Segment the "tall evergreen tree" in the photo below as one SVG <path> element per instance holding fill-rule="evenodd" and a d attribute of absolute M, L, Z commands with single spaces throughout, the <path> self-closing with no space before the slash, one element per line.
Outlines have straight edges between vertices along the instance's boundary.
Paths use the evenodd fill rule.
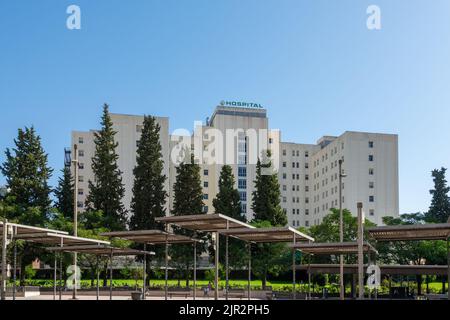
<path fill-rule="evenodd" d="M 69 167 L 65 167 L 62 171 L 61 169 L 62 175 L 58 181 L 58 186 L 55 188 L 54 193 L 56 197 L 56 201 L 55 206 L 58 210 L 63 216 L 65 218 L 69 220 L 69 221 L 73 221 L 74 195 L 74 184 L 71 172 Z"/>
<path fill-rule="evenodd" d="M 167 198 L 167 193 L 164 188 L 164 184 L 166 177 L 163 173 L 164 162 L 163 161 L 162 148 L 160 142 L 160 127 L 155 118 L 150 116 L 145 116 L 144 119 L 142 132 L 137 151 L 136 165 L 133 171 L 134 175 L 133 197 L 131 203 L 131 217 L 129 226 L 131 230 L 147 230 L 161 228 L 160 224 L 155 222 L 155 218 L 166 216 L 165 205 Z M 156 251 L 157 257 L 161 258 L 164 248 L 161 246 L 153 246 L 146 249 Z M 150 272 L 150 263 L 147 263 L 147 272 Z M 146 277 L 148 281 L 151 277 Z"/>
<path fill-rule="evenodd" d="M 52 174 L 52 170 L 48 165 L 47 155 L 44 151 L 41 144 L 41 138 L 36 133 L 34 127 L 19 129 L 17 138 L 14 140 L 15 148 L 6 150 L 6 160 L 0 168 L 2 173 L 6 178 L 7 186 L 10 190 L 8 194 L 8 199 L 13 199 L 14 203 L 19 209 L 11 212 L 7 218 L 14 219 L 21 223 L 37 226 L 42 226 L 46 223 L 51 202 L 50 197 L 51 190 L 48 181 Z"/>
<path fill-rule="evenodd" d="M 450 189 L 445 178 L 446 168 L 432 170 L 432 175 L 434 183 L 434 189 L 430 190 L 430 194 L 432 195 L 432 199 L 431 204 L 429 210 L 426 214 L 426 220 L 430 222 L 437 223 L 443 223 L 447 222 L 450 216 L 450 202 L 449 193 Z"/>
<path fill-rule="evenodd" d="M 164 188 L 164 184 L 166 177 L 163 173 L 163 169 L 164 163 L 162 159 L 162 150 L 160 142 L 160 127 L 155 118 L 147 115 L 144 119 L 141 138 L 138 144 L 136 166 L 133 171 L 134 175 L 133 198 L 132 196 L 131 207 L 130 230 L 154 229 L 160 227 L 155 221 L 155 218 L 165 216 L 165 206 L 167 194 Z"/>
<path fill-rule="evenodd" d="M 278 180 L 277 173 L 272 171 L 271 158 L 270 160 L 271 155 L 270 151 L 266 151 L 263 155 L 264 159 L 263 164 L 259 158 L 256 167 L 255 189 L 252 194 L 252 209 L 255 214 L 254 220 L 261 221 L 268 221 L 273 226 L 285 226 L 287 223 L 287 219 L 286 214 L 281 207 L 280 200 L 281 195 L 280 190 L 280 186 Z"/>
<path fill-rule="evenodd" d="M 204 205 L 200 174 L 200 166 L 195 163 L 192 155 L 190 163 L 182 162 L 176 169 L 176 181 L 173 187 L 174 197 L 173 208 L 171 212 L 174 216 L 189 215 L 196 215 L 205 213 L 203 209 Z M 171 263 L 176 267 L 180 281 L 183 276 L 186 280 L 186 284 L 189 285 L 189 272 L 193 264 L 193 245 L 177 245 L 170 248 Z M 174 233 L 191 237 L 202 238 L 203 234 L 195 234 L 191 231 L 174 227 Z M 205 250 L 204 246 L 198 244 L 197 249 L 197 254 L 199 255 Z"/>
<path fill-rule="evenodd" d="M 222 166 L 218 184 L 219 191 L 213 201 L 213 206 L 216 213 L 222 214 L 241 221 L 246 221 L 246 217 L 241 212 L 241 204 L 239 192 L 235 187 L 235 180 L 231 166 L 227 165 Z M 229 258 L 229 265 L 233 268 L 243 267 L 247 261 L 247 255 L 245 250 L 241 241 L 233 238 L 229 238 L 229 248 L 228 252 Z M 220 252 L 219 253 L 221 261 L 225 260 L 226 249 L 224 244 L 219 247 Z M 210 246 L 210 253 L 212 258 L 214 255 L 214 250 L 213 246 Z M 225 243 L 225 236 L 220 236 L 220 243 Z"/>
<path fill-rule="evenodd" d="M 92 160 L 92 168 L 94 175 L 94 181 L 89 181 L 89 195 L 87 196 L 86 203 L 87 210 L 102 211 L 104 219 L 104 226 L 111 230 L 124 230 L 126 227 L 126 211 L 122 203 L 122 199 L 124 195 L 125 191 L 120 171 L 117 164 L 118 158 L 116 151 L 118 144 L 114 139 L 116 133 L 113 129 L 113 124 L 110 117 L 108 104 L 104 104 L 101 125 L 101 130 L 95 133 L 95 154 Z"/>

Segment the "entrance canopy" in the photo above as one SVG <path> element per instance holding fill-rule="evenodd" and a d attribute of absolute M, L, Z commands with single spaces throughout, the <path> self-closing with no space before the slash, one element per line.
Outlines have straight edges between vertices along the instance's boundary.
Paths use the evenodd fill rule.
<path fill-rule="evenodd" d="M 81 237 L 77 237 L 68 235 L 45 232 L 44 233 L 40 233 L 20 234 L 14 237 L 17 239 L 24 240 L 30 242 L 42 244 L 47 245 L 72 245 L 70 246 L 77 245 L 83 245 L 98 244 L 109 245 L 111 242 L 95 239 L 85 238 Z"/>
<path fill-rule="evenodd" d="M 192 243 L 200 240 L 198 240 L 181 235 L 178 235 L 159 230 L 140 230 L 136 231 L 125 231 L 111 232 L 101 233 L 102 236 L 118 238 L 127 240 L 132 241 L 137 243 L 154 244 L 165 244 L 166 242 L 170 244 L 175 244 Z"/>
<path fill-rule="evenodd" d="M 447 275 L 447 265 L 379 265 L 382 274 L 391 275 Z M 297 270 L 307 271 L 314 274 L 339 274 L 340 270 L 339 264 L 312 264 L 308 265 L 298 265 Z M 357 274 L 358 270 L 358 266 L 354 264 L 344 264 L 344 274 Z"/>
<path fill-rule="evenodd" d="M 450 236 L 450 223 L 442 223 L 438 224 L 431 224 L 409 225 L 384 226 L 368 228 L 367 230 L 371 236 L 378 241 L 395 241 L 418 240 L 447 240 Z"/>
<path fill-rule="evenodd" d="M 243 228 L 223 230 L 218 231 L 221 235 L 230 236 L 248 242 L 259 243 L 282 242 L 290 242 L 294 240 L 299 241 L 314 241 L 314 238 L 304 234 L 291 227 L 275 227 L 271 228 Z"/>
<path fill-rule="evenodd" d="M 47 248 L 47 250 L 57 252 L 72 252 L 88 254 L 101 255 L 128 256 L 141 255 L 154 255 L 155 253 L 151 251 L 135 250 L 136 249 L 115 247 L 104 245 L 99 245 L 83 245 L 73 246 L 53 247 Z"/>
<path fill-rule="evenodd" d="M 331 255 L 350 254 L 354 254 L 358 253 L 358 242 L 345 242 L 341 243 L 337 242 L 335 243 L 301 243 L 293 245 L 290 245 L 290 247 L 297 249 L 302 252 L 310 254 L 321 255 Z M 363 244 L 363 252 L 370 253 L 370 252 L 377 253 L 376 249 L 367 242 Z"/>
<path fill-rule="evenodd" d="M 204 232 L 213 232 L 224 229 L 228 229 L 247 228 L 251 229 L 256 228 L 248 224 L 221 214 L 202 214 L 198 215 L 173 216 L 165 217 L 160 217 L 155 219 L 155 221 L 164 223 L 168 224 L 172 224 L 183 228 L 195 231 Z"/>

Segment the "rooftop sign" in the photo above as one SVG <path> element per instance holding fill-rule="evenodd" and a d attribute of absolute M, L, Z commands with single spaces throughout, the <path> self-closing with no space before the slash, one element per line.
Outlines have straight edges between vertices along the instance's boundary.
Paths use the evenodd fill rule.
<path fill-rule="evenodd" d="M 261 104 L 245 102 L 235 101 L 228 101 L 222 100 L 220 103 L 221 106 L 239 107 L 248 108 L 256 108 L 260 109 L 264 108 L 261 106 Z"/>

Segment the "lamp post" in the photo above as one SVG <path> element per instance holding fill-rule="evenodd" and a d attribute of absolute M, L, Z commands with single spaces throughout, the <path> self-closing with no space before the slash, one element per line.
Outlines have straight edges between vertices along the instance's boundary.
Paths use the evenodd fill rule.
<path fill-rule="evenodd" d="M 342 178 L 346 177 L 346 176 L 342 171 L 342 165 L 343 161 L 341 158 L 338 162 L 339 178 L 339 236 L 341 245 L 344 241 L 343 226 L 343 220 L 342 199 Z M 342 253 L 339 258 L 340 274 L 340 300 L 344 300 L 345 296 L 344 275 L 344 263 L 343 259 L 344 257 Z"/>
<path fill-rule="evenodd" d="M 73 232 L 75 237 L 77 237 L 77 222 L 78 216 L 77 212 L 78 206 L 77 198 L 78 192 L 78 167 L 79 169 L 78 162 L 78 148 L 76 144 L 74 144 L 74 156 L 72 162 L 74 166 L 74 200 L 73 209 L 74 213 L 73 222 Z M 77 299 L 77 254 L 75 251 L 73 255 L 74 275 L 73 292 L 72 299 Z"/>

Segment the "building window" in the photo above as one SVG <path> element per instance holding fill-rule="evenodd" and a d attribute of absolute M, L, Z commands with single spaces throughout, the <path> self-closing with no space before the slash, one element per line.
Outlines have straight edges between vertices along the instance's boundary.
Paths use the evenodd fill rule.
<path fill-rule="evenodd" d="M 208 181 L 204 181 L 203 184 L 204 188 L 208 188 L 209 184 Z"/>
<path fill-rule="evenodd" d="M 142 131 L 143 126 L 141 125 L 136 125 L 136 132 L 141 133 Z"/>
<path fill-rule="evenodd" d="M 285 197 L 283 197 L 282 200 L 283 203 L 286 203 L 287 202 L 287 198 Z"/>
<path fill-rule="evenodd" d="M 309 221 L 307 220 L 305 220 L 305 227 L 309 227 Z"/>
<path fill-rule="evenodd" d="M 271 138 L 269 138 L 269 144 L 272 144 L 273 143 L 273 139 Z"/>
<path fill-rule="evenodd" d="M 84 205 L 82 201 L 77 201 L 77 207 L 79 208 L 83 208 Z"/>
<path fill-rule="evenodd" d="M 240 200 L 243 201 L 247 201 L 247 193 L 245 192 L 241 191 L 239 192 L 240 198 Z"/>
<path fill-rule="evenodd" d="M 286 167 L 286 162 L 283 162 L 282 165 L 285 169 Z"/>
<path fill-rule="evenodd" d="M 309 215 L 309 209 L 305 209 L 305 215 Z"/>
<path fill-rule="evenodd" d="M 208 176 L 209 172 L 208 169 L 204 169 L 203 174 L 204 172 L 204 176 Z"/>
<path fill-rule="evenodd" d="M 369 202 L 374 202 L 374 196 L 369 196 Z"/>
<path fill-rule="evenodd" d="M 203 198 L 204 200 L 208 200 L 208 194 L 203 194 Z"/>
<path fill-rule="evenodd" d="M 307 151 L 305 151 L 305 157 L 309 157 L 309 152 Z"/>
<path fill-rule="evenodd" d="M 83 144 L 84 142 L 84 138 L 83 137 L 79 137 L 78 140 L 79 144 Z"/>
<path fill-rule="evenodd" d="M 283 179 L 286 179 L 286 173 L 283 173 L 282 176 Z"/>
<path fill-rule="evenodd" d="M 305 180 L 309 180 L 309 175 L 307 173 L 305 176 Z"/>
<path fill-rule="evenodd" d="M 247 175 L 247 171 L 246 169 L 248 168 L 244 167 L 239 167 L 238 170 L 238 176 L 241 177 L 246 177 Z"/>
<path fill-rule="evenodd" d="M 79 163 L 79 166 L 78 164 L 79 169 L 84 169 L 84 163 Z"/>
<path fill-rule="evenodd" d="M 286 151 L 285 148 L 282 152 L 283 156 L 286 156 Z"/>
<path fill-rule="evenodd" d="M 369 182 L 369 188 L 372 189 L 374 188 L 374 182 Z"/>
<path fill-rule="evenodd" d="M 292 155 L 294 158 L 295 154 L 295 150 L 292 150 Z"/>
<path fill-rule="evenodd" d="M 369 155 L 368 157 L 369 161 L 374 161 L 374 156 L 373 155 Z"/>
<path fill-rule="evenodd" d="M 309 164 L 307 163 L 305 163 L 305 169 L 308 169 L 309 168 Z"/>
<path fill-rule="evenodd" d="M 247 187 L 247 180 L 245 179 L 239 179 L 238 182 L 238 188 L 241 189 L 246 189 Z"/>
<path fill-rule="evenodd" d="M 372 216 L 374 216 L 374 209 L 370 209 L 369 211 L 369 215 Z"/>
<path fill-rule="evenodd" d="M 84 177 L 83 176 L 79 176 L 78 178 L 78 182 L 84 182 Z"/>
<path fill-rule="evenodd" d="M 83 157 L 84 155 L 84 150 L 78 150 L 78 155 L 79 157 Z"/>
<path fill-rule="evenodd" d="M 373 148 L 374 146 L 374 142 L 373 141 L 369 141 L 369 148 Z"/>
<path fill-rule="evenodd" d="M 78 189 L 78 195 L 83 195 L 84 194 L 84 190 L 82 189 Z"/>
<path fill-rule="evenodd" d="M 247 211 L 247 204 L 245 203 L 241 203 L 241 213 L 246 213 Z"/>
<path fill-rule="evenodd" d="M 369 168 L 369 175 L 374 175 L 374 169 L 373 168 Z"/>
<path fill-rule="evenodd" d="M 283 185 L 282 189 L 283 187 L 283 191 L 287 191 L 287 189 L 286 185 Z"/>
<path fill-rule="evenodd" d="M 305 199 L 305 203 L 308 204 L 309 203 L 309 199 L 307 196 Z"/>
<path fill-rule="evenodd" d="M 208 212 L 208 206 L 203 206 L 203 212 L 206 213 Z"/>

